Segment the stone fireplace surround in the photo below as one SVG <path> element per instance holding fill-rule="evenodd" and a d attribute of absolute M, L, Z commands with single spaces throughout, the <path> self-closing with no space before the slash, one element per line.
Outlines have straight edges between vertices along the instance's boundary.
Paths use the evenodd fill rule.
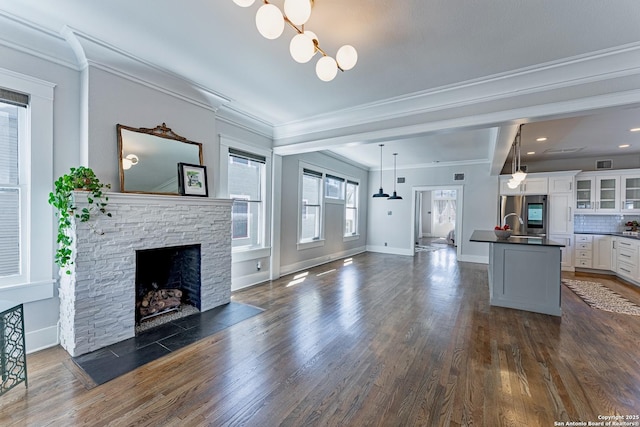
<path fill-rule="evenodd" d="M 71 267 L 71 276 L 61 272 L 59 293 L 60 303 L 60 343 L 68 353 L 75 357 L 127 339 L 135 336 L 135 285 L 136 251 L 141 250 L 184 245 L 201 245 L 201 312 L 231 302 L 231 200 L 194 197 L 166 196 L 125 193 L 108 193 L 108 210 L 113 216 L 94 215 L 89 223 L 77 222 L 72 227 L 75 260 Z M 83 192 L 76 192 L 74 196 L 80 209 L 87 204 Z"/>

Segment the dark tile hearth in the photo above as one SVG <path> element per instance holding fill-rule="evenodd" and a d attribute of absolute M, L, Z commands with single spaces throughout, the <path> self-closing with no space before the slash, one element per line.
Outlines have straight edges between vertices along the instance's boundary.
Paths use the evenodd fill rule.
<path fill-rule="evenodd" d="M 98 385 L 102 384 L 172 352 L 177 350 L 260 313 L 265 310 L 241 303 L 230 302 L 230 303 L 207 311 L 178 319 L 140 333 L 135 337 L 71 359 Z"/>

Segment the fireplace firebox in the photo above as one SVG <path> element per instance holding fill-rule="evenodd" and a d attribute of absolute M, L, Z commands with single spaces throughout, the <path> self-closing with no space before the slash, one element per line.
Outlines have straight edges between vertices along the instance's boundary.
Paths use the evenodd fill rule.
<path fill-rule="evenodd" d="M 136 324 L 139 325 L 145 321 L 173 311 L 181 311 L 186 305 L 201 311 L 201 250 L 200 245 L 188 245 L 140 250 L 136 251 Z"/>

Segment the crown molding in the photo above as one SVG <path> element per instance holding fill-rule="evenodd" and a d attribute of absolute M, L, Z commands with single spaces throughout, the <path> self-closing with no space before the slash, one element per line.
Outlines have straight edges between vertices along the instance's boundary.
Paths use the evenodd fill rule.
<path fill-rule="evenodd" d="M 60 33 L 72 49 L 76 56 L 78 63 L 82 69 L 93 66 L 168 94 L 211 110 L 216 111 L 223 105 L 232 101 L 223 95 L 168 70 L 146 61 L 105 42 L 81 32 L 69 26 L 65 26 Z"/>
<path fill-rule="evenodd" d="M 230 103 L 221 106 L 216 115 L 216 120 L 255 134 L 273 140 L 273 125 L 255 116 L 237 109 Z"/>
<path fill-rule="evenodd" d="M 61 35 L 38 26 L 24 19 L 20 18 L 5 11 L 0 11 L 0 45 L 29 55 L 76 71 L 81 71 L 75 60 L 74 56 L 66 42 Z M 28 45 L 24 43 L 27 41 Z"/>
<path fill-rule="evenodd" d="M 346 128 L 384 121 L 391 121 L 410 116 L 426 114 L 448 109 L 472 106 L 482 103 L 502 101 L 517 97 L 612 80 L 622 77 L 640 75 L 640 42 L 638 42 L 530 67 L 451 85 L 384 100 L 280 125 L 274 126 L 274 139 L 283 141 L 288 140 L 304 140 L 307 134 Z"/>

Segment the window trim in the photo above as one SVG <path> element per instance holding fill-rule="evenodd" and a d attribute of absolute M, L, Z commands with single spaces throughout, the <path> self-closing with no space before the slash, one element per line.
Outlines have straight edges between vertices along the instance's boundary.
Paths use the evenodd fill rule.
<path fill-rule="evenodd" d="M 220 167 L 219 182 L 216 194 L 222 198 L 229 198 L 228 171 L 229 155 L 238 153 L 244 155 L 248 158 L 250 154 L 253 160 L 259 161 L 264 159 L 264 170 L 261 182 L 261 191 L 263 198 L 259 201 L 261 202 L 263 222 L 262 227 L 261 245 L 259 247 L 239 246 L 232 249 L 232 262 L 241 262 L 265 257 L 265 253 L 271 254 L 272 230 L 272 182 L 271 178 L 272 174 L 272 150 L 251 145 L 224 134 L 219 134 L 220 146 L 220 154 L 219 163 Z"/>
<path fill-rule="evenodd" d="M 3 277 L 0 277 L 0 288 L 28 282 L 30 265 L 29 252 L 30 247 L 28 242 L 31 228 L 30 221 L 30 205 L 29 203 L 30 191 L 29 185 L 30 179 L 29 173 L 30 167 L 23 164 L 24 159 L 30 162 L 29 157 L 28 125 L 29 107 L 10 102 L 6 102 L 2 99 L 0 99 L 3 103 L 16 106 L 18 119 L 18 184 L 2 184 L 3 187 L 16 189 L 19 195 L 18 199 L 19 219 L 19 273 Z"/>
<path fill-rule="evenodd" d="M 359 239 L 360 235 L 359 223 L 360 205 L 360 184 L 359 180 L 353 179 L 347 179 L 345 183 L 345 197 L 344 201 L 345 207 L 345 215 L 344 220 L 346 225 L 347 216 L 346 213 L 347 209 L 355 209 L 355 232 L 351 234 L 343 234 L 343 241 L 350 241 Z M 348 206 L 346 194 L 347 190 L 346 186 L 350 184 L 355 185 L 357 189 L 355 197 L 355 208 L 351 208 Z"/>
<path fill-rule="evenodd" d="M 297 201 L 298 205 L 298 223 L 297 244 L 298 250 L 303 249 L 321 246 L 324 245 L 324 220 L 325 216 L 324 199 L 324 173 L 316 170 L 318 168 L 312 165 L 308 165 L 301 162 L 299 166 L 298 197 Z M 302 241 L 302 222 L 303 206 L 317 206 L 319 209 L 319 233 L 318 237 L 311 240 Z M 303 183 L 304 175 L 317 177 L 319 180 L 319 186 L 318 205 L 303 205 Z"/>
<path fill-rule="evenodd" d="M 25 280 L 11 285 L 7 284 L 0 286 L 0 299 L 7 299 L 25 303 L 52 298 L 55 281 L 53 277 L 54 268 L 53 255 L 55 246 L 54 233 L 54 216 L 51 208 L 48 204 L 46 195 L 51 187 L 53 175 L 53 132 L 54 110 L 53 105 L 55 84 L 26 75 L 0 68 L 0 86 L 28 95 L 30 100 L 27 112 L 25 131 L 28 144 L 24 147 L 27 151 L 26 156 L 28 163 L 26 171 L 28 178 L 28 192 L 26 206 L 28 218 L 23 241 L 27 242 L 27 268 Z"/>
<path fill-rule="evenodd" d="M 337 173 L 325 167 L 314 165 L 303 161 L 299 161 L 298 184 L 298 222 L 297 249 L 300 250 L 323 246 L 325 243 L 326 204 L 343 205 L 343 231 L 346 218 L 346 184 L 350 182 L 358 185 L 357 205 L 356 234 L 348 235 L 343 234 L 342 241 L 346 242 L 360 239 L 360 232 L 359 225 L 361 205 L 360 200 L 360 190 L 361 180 L 357 178 L 341 173 Z M 321 199 L 321 216 L 320 223 L 321 231 L 319 240 L 301 242 L 302 197 L 302 178 L 305 169 L 315 172 L 318 176 L 322 175 L 321 180 L 321 192 L 323 193 Z M 329 198 L 325 196 L 325 182 L 326 176 L 344 180 L 343 196 L 342 199 Z"/>

